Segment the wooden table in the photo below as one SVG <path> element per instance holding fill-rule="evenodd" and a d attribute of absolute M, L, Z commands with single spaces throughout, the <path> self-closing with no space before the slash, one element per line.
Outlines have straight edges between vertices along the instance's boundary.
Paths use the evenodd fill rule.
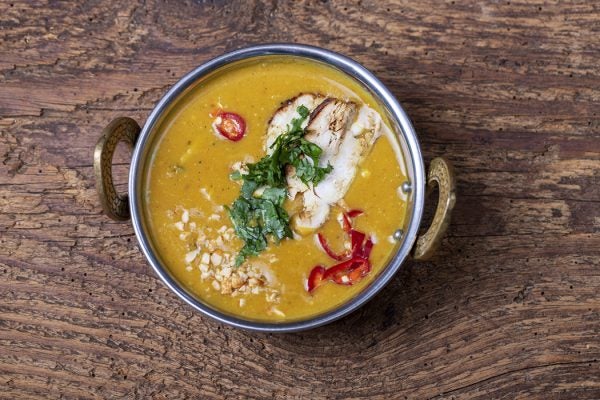
<path fill-rule="evenodd" d="M 0 3 L 0 398 L 326 398 L 482 398 L 600 398 L 600 9 L 597 2 L 467 1 L 430 1 L 393 2 L 207 2 L 117 1 Z M 96 196 L 91 162 L 93 147 L 103 127 L 115 116 L 129 115 L 142 123 L 159 98 L 185 73 L 210 58 L 241 46 L 272 41 L 312 43 L 347 54 L 367 66 L 389 86 L 414 120 L 426 159 L 445 154 L 455 164 L 458 176 L 458 201 L 450 230 L 437 259 L 427 263 L 408 262 L 391 284 L 364 308 L 341 321 L 313 331 L 283 335 L 256 334 L 228 328 L 200 316 L 162 285 L 139 251 L 130 223 L 115 223 L 102 215 Z M 115 169 L 123 191 L 129 155 L 122 151 Z"/>

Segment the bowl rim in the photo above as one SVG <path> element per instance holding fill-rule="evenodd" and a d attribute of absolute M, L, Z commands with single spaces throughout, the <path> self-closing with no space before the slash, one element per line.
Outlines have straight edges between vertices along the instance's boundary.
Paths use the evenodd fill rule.
<path fill-rule="evenodd" d="M 416 239 L 423 212 L 425 193 L 425 168 L 416 132 L 408 116 L 398 101 L 385 85 L 368 70 L 359 63 L 341 54 L 322 48 L 308 45 L 284 43 L 273 43 L 246 47 L 223 54 L 208 61 L 193 69 L 174 84 L 155 106 L 145 122 L 133 152 L 128 185 L 132 223 L 140 248 L 155 272 L 167 286 L 180 298 L 199 312 L 220 322 L 235 327 L 253 331 L 274 333 L 279 332 L 295 332 L 315 328 L 335 321 L 351 313 L 366 303 L 388 284 L 409 255 Z M 190 294 L 172 277 L 152 249 L 150 235 L 145 233 L 143 221 L 142 183 L 143 179 L 145 155 L 144 151 L 150 140 L 152 132 L 165 110 L 198 79 L 224 66 L 233 62 L 266 55 L 294 56 L 307 58 L 326 63 L 362 82 L 387 109 L 393 122 L 399 127 L 410 154 L 410 159 L 406 160 L 408 170 L 414 172 L 411 181 L 412 211 L 402 244 L 388 263 L 374 280 L 353 298 L 324 313 L 301 320 L 277 323 L 256 321 L 239 318 L 220 311 L 202 302 Z"/>

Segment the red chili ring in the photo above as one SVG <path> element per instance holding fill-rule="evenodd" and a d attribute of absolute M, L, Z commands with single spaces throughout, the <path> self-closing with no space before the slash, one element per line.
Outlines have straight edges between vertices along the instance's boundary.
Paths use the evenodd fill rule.
<path fill-rule="evenodd" d="M 231 112 L 220 111 L 216 116 L 215 121 L 213 125 L 217 132 L 224 137 L 229 140 L 234 141 L 238 141 L 242 139 L 246 131 L 246 123 L 244 119 L 238 114 Z"/>

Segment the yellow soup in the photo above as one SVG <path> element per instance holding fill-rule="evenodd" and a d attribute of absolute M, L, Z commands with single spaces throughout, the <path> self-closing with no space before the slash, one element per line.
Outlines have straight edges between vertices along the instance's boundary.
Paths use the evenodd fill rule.
<path fill-rule="evenodd" d="M 344 199 L 346 209 L 361 209 L 363 214 L 353 218 L 353 226 L 373 239 L 374 244 L 370 258 L 372 269 L 366 277 L 352 285 L 324 282 L 312 292 L 307 292 L 307 279 L 314 266 L 321 265 L 326 268 L 338 263 L 325 253 L 312 233 L 275 243 L 271 239 L 265 251 L 249 258 L 239 267 L 225 267 L 227 260 L 233 259 L 243 244 L 234 231 L 227 209 L 240 194 L 240 184 L 230 178 L 232 166 L 241 161 L 257 161 L 265 156 L 265 135 L 270 119 L 283 102 L 301 93 L 316 93 L 369 105 L 384 118 L 385 114 L 373 97 L 357 82 L 340 71 L 318 62 L 287 56 L 267 56 L 238 64 L 209 76 L 202 81 L 180 100 L 161 125 L 147 173 L 145 205 L 152 240 L 160 257 L 177 280 L 199 299 L 220 311 L 250 320 L 277 322 L 303 319 L 328 311 L 347 301 L 365 288 L 379 273 L 393 254 L 397 245 L 392 238 L 393 232 L 404 225 L 407 205 L 399 188 L 406 179 L 404 164 L 394 135 L 382 135 L 362 161 Z M 216 109 L 234 112 L 245 118 L 246 130 L 243 139 L 234 142 L 218 136 L 213 127 Z M 341 207 L 333 206 L 325 224 L 318 229 L 333 249 L 342 250 L 348 238 L 340 225 Z M 293 203 L 287 200 L 285 207 L 293 214 Z M 233 289 L 230 282 L 224 282 L 234 276 Z"/>

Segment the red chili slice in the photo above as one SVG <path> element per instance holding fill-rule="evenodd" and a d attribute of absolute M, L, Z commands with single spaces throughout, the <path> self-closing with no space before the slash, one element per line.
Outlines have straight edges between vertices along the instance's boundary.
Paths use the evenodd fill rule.
<path fill-rule="evenodd" d="M 341 261 L 348 257 L 348 253 L 337 254 L 330 248 L 326 240 L 322 234 L 320 233 L 317 234 L 319 242 L 324 251 L 333 259 L 337 261 Z"/>
<path fill-rule="evenodd" d="M 351 218 L 353 218 L 359 216 L 363 214 L 363 211 L 358 209 L 352 209 L 347 212 L 347 215 Z"/>
<path fill-rule="evenodd" d="M 326 271 L 326 269 L 319 265 L 315 267 L 311 270 L 311 271 L 308 278 L 307 287 L 308 291 L 311 292 L 322 283 L 324 275 Z"/>
<path fill-rule="evenodd" d="M 335 265 L 331 267 L 326 270 L 324 275 L 324 279 L 330 279 L 339 284 L 345 284 L 342 276 L 346 276 L 350 271 L 352 266 L 355 261 L 354 259 L 351 259 Z"/>
<path fill-rule="evenodd" d="M 362 255 L 362 251 L 363 249 L 362 245 L 364 241 L 365 237 L 365 234 L 361 232 L 355 230 L 351 230 L 350 232 L 351 240 L 352 256 L 354 257 Z"/>
<path fill-rule="evenodd" d="M 349 232 L 352 228 L 352 218 L 354 218 L 363 214 L 363 211 L 358 209 L 353 209 L 346 212 L 345 210 L 342 214 L 343 218 L 342 223 L 344 232 Z"/>
<path fill-rule="evenodd" d="M 353 285 L 359 281 L 370 272 L 371 267 L 369 261 L 360 257 L 356 257 L 333 266 L 326 270 L 323 279 L 329 279 L 338 284 L 345 285 Z"/>
<path fill-rule="evenodd" d="M 245 133 L 246 129 L 246 124 L 244 119 L 238 114 L 231 112 L 220 111 L 216 116 L 215 121 L 213 125 L 217 132 L 224 137 L 229 140 L 234 141 L 238 141 L 242 139 Z"/>
<path fill-rule="evenodd" d="M 341 285 L 352 285 L 358 282 L 368 275 L 371 270 L 371 265 L 369 258 L 371 252 L 374 244 L 371 238 L 366 237 L 365 233 L 356 230 L 352 228 L 352 218 L 356 217 L 363 214 L 363 210 L 353 209 L 346 212 L 342 212 L 342 228 L 348 234 L 351 244 L 351 250 L 338 254 L 332 251 L 324 237 L 320 232 L 317 235 L 319 242 L 324 251 L 333 259 L 341 262 L 327 269 L 319 265 L 313 268 L 310 273 L 308 280 L 308 291 L 311 292 L 324 281 L 328 280 Z"/>
<path fill-rule="evenodd" d="M 374 244 L 370 237 L 368 238 L 363 247 L 361 256 L 364 258 L 368 259 L 372 250 Z"/>
<path fill-rule="evenodd" d="M 346 212 L 343 212 L 342 217 L 343 215 L 343 220 L 342 222 L 343 226 L 343 230 L 346 232 L 350 232 L 352 228 L 352 224 L 351 220 L 349 216 Z"/>
<path fill-rule="evenodd" d="M 347 275 L 352 283 L 353 284 L 358 282 L 364 278 L 370 272 L 371 266 L 370 262 L 366 259 L 360 259 L 359 264 Z"/>

